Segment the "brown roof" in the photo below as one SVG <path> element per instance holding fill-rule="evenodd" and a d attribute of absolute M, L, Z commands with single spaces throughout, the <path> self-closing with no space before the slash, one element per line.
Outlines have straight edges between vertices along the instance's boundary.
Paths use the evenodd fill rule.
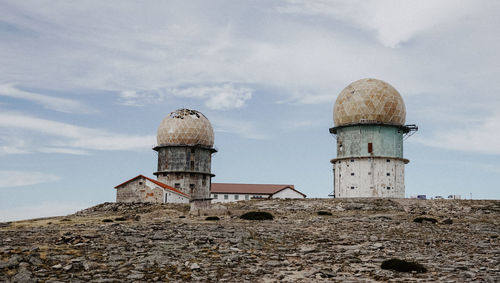
<path fill-rule="evenodd" d="M 132 181 L 142 177 L 142 178 L 146 179 L 163 188 L 174 192 L 182 195 L 189 198 L 190 197 L 186 194 L 172 187 L 160 182 L 150 178 L 146 177 L 142 175 L 139 175 L 135 177 L 120 184 L 116 186 L 115 187 L 116 190 L 119 187 Z"/>
<path fill-rule="evenodd" d="M 285 189 L 289 188 L 306 197 L 306 195 L 296 190 L 293 185 L 264 184 L 246 184 L 224 183 L 211 183 L 211 193 L 229 193 L 252 194 L 259 194 L 272 195 L 277 193 Z"/>

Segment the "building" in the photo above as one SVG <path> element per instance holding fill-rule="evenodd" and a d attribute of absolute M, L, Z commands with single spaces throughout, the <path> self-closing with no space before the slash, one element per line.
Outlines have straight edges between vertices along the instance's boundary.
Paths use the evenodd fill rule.
<path fill-rule="evenodd" d="M 414 125 L 405 125 L 406 113 L 404 101 L 396 89 L 384 81 L 369 78 L 356 81 L 347 86 L 338 96 L 334 106 L 334 127 L 330 128 L 330 132 L 337 140 L 337 157 L 330 161 L 333 165 L 334 187 L 333 196 L 337 198 L 366 197 L 378 197 L 405 198 L 404 166 L 410 161 L 403 157 L 403 138 L 419 129 Z"/>
<path fill-rule="evenodd" d="M 306 195 L 296 190 L 293 185 L 282 185 L 260 184 L 244 184 L 222 183 L 213 183 L 211 189 L 212 203 L 220 203 L 254 199 L 271 198 L 305 198 Z"/>
<path fill-rule="evenodd" d="M 117 186 L 117 202 L 142 202 L 175 203 L 191 202 L 192 210 L 207 208 L 210 204 L 210 192 L 211 178 L 215 176 L 211 172 L 211 159 L 214 152 L 214 131 L 208 119 L 199 111 L 187 109 L 178 109 L 165 117 L 158 128 L 157 139 L 157 145 L 153 148 L 158 154 L 157 172 L 152 173 L 157 176 L 157 181 L 140 175 Z"/>
<path fill-rule="evenodd" d="M 214 132 L 211 123 L 202 113 L 195 110 L 185 109 L 178 109 L 165 117 L 158 128 L 157 139 L 157 146 L 153 149 L 158 152 L 158 170 L 153 174 L 157 176 L 158 181 L 176 189 L 190 196 L 192 204 L 192 209 L 207 208 L 210 204 L 210 192 L 211 178 L 215 176 L 211 172 L 211 162 L 212 154 L 217 151 L 213 148 L 214 142 Z"/>
<path fill-rule="evenodd" d="M 189 203 L 190 196 L 174 188 L 162 183 L 144 176 L 142 174 L 135 177 L 116 186 L 117 193 L 116 202 L 136 202 L 141 201 L 141 202 L 164 203 Z"/>

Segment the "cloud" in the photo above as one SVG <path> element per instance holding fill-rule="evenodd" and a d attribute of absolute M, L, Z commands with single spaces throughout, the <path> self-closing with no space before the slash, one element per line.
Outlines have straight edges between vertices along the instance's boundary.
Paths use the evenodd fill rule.
<path fill-rule="evenodd" d="M 44 203 L 25 205 L 27 206 L 19 206 L 11 208 L 5 209 L 0 209 L 0 222 L 21 220 L 37 218 L 43 217 L 60 216 L 67 215 L 73 213 L 90 206 L 90 204 L 81 203 L 65 202 L 42 202 Z"/>
<path fill-rule="evenodd" d="M 418 135 L 412 138 L 416 142 L 433 147 L 462 151 L 475 152 L 485 154 L 491 154 L 500 155 L 500 128 L 499 120 L 500 122 L 500 113 L 494 113 L 489 116 L 484 118 L 480 121 L 475 121 L 471 123 L 464 123 L 459 121 L 459 127 L 455 127 L 446 129 L 440 129 L 436 130 L 431 134 L 424 137 Z"/>
<path fill-rule="evenodd" d="M 198 98 L 206 100 L 205 105 L 209 108 L 215 110 L 222 110 L 240 108 L 244 106 L 246 101 L 252 98 L 252 89 L 244 87 L 235 87 L 231 84 L 224 84 L 220 86 L 202 87 L 193 87 L 181 89 L 174 89 L 171 91 L 174 96 Z"/>
<path fill-rule="evenodd" d="M 317 0 L 290 0 L 288 3 L 277 8 L 279 12 L 285 13 L 309 15 L 313 16 L 321 15 L 335 19 L 368 31 L 374 31 L 378 40 L 385 46 L 393 48 L 397 47 L 401 44 L 410 40 L 423 32 L 435 29 L 449 22 L 457 22 L 467 15 L 473 13 L 475 5 L 469 1 L 444 0 L 438 1 L 425 1 L 413 0 L 401 1 L 397 0 L 345 1 Z M 445 10 L 447 15 L 442 15 Z"/>
<path fill-rule="evenodd" d="M 237 120 L 233 119 L 223 119 L 215 117 L 210 120 L 216 126 L 214 127 L 216 132 L 229 133 L 237 135 L 244 138 L 258 140 L 264 140 L 269 138 L 269 135 L 262 130 L 262 127 L 257 126 L 254 122 L 250 121 Z"/>
<path fill-rule="evenodd" d="M 12 84 L 0 84 L 0 96 L 4 96 L 31 101 L 39 104 L 43 106 L 48 109 L 61 112 L 68 113 L 91 113 L 96 111 L 89 108 L 89 107 L 78 101 L 70 99 L 54 97 L 33 92 L 25 91 L 21 90 L 17 88 Z"/>
<path fill-rule="evenodd" d="M 89 150 L 137 150 L 149 148 L 154 145 L 155 139 L 154 135 L 137 136 L 115 133 L 103 130 L 76 126 L 71 124 L 48 120 L 13 112 L 0 113 L 0 129 L 9 130 L 20 130 L 25 133 L 42 135 L 43 138 L 37 138 L 37 146 L 29 146 L 27 139 L 19 142 L 15 148 L 11 145 L 6 145 L 7 148 L 14 148 L 19 151 L 29 151 L 28 148 L 39 148 L 39 152 L 74 154 L 87 154 Z M 5 150 L 4 154 L 9 152 Z"/>
<path fill-rule="evenodd" d="M 176 97 L 181 98 L 190 98 L 204 100 L 207 107 L 214 110 L 225 110 L 239 108 L 243 107 L 248 100 L 252 98 L 252 89 L 245 87 L 235 87 L 233 84 L 227 83 L 226 84 L 211 86 L 202 86 L 178 88 L 158 89 L 160 90 L 138 92 L 131 90 L 123 91 L 119 93 L 119 98 L 120 104 L 128 106 L 142 106 L 160 103 L 170 98 Z"/>
<path fill-rule="evenodd" d="M 59 180 L 61 177 L 53 175 L 39 172 L 14 171 L 0 171 L 0 188 L 5 188 L 25 186 L 40 184 L 40 183 L 53 182 Z"/>

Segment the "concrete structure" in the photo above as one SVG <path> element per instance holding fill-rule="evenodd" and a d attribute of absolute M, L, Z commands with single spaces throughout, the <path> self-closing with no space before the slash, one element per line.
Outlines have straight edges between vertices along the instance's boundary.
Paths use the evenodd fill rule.
<path fill-rule="evenodd" d="M 115 187 L 116 191 L 116 202 L 141 202 L 164 203 L 189 203 L 189 196 L 182 192 L 165 184 L 141 175 L 139 175 Z"/>
<path fill-rule="evenodd" d="M 334 180 L 334 191 L 333 196 L 337 198 L 364 197 L 382 197 L 405 198 L 404 167 L 410 160 L 403 158 L 403 137 L 419 129 L 414 125 L 405 125 L 406 112 L 404 102 L 400 94 L 388 83 L 375 79 L 363 79 L 352 83 L 339 94 L 334 107 L 334 126 L 329 131 L 337 137 L 337 157 L 332 159 Z"/>
<path fill-rule="evenodd" d="M 154 173 L 160 182 L 176 189 L 190 196 L 193 210 L 199 209 L 208 208 L 210 204 L 210 192 L 211 178 L 216 175 L 211 174 L 211 154 L 217 151 L 213 148 L 214 142 L 214 134 L 212 126 L 206 117 L 201 113 L 195 110 L 185 109 L 180 109 L 171 113 L 163 120 L 158 129 L 157 140 L 157 146 L 153 149 L 158 152 L 158 170 Z"/>
<path fill-rule="evenodd" d="M 220 183 L 213 183 L 211 189 L 212 203 L 222 203 L 253 199 L 272 198 L 305 198 L 306 195 L 296 190 L 293 185 L 281 185 L 259 184 L 242 184 Z"/>

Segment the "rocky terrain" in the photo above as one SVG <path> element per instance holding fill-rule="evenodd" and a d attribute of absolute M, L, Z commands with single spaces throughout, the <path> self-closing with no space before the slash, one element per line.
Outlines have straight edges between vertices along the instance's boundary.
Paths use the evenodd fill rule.
<path fill-rule="evenodd" d="M 207 215 L 191 216 L 187 205 L 121 204 L 105 203 L 68 216 L 4 223 L 0 223 L 0 282 L 143 282 L 176 281 L 281 282 L 360 282 L 375 281 L 500 282 L 500 201 L 438 200 L 382 200 L 354 199 L 350 200 L 306 199 L 302 200 L 251 200 L 228 205 L 208 213 L 221 219 L 216 221 L 205 221 Z M 406 259 L 420 263 L 428 269 L 425 273 L 399 272 L 381 269 L 381 262 L 391 258 Z M 274 220 L 257 221 L 243 220 L 238 217 L 246 211 L 268 211 L 274 215 Z M 413 220 L 421 216 L 421 224 Z"/>

